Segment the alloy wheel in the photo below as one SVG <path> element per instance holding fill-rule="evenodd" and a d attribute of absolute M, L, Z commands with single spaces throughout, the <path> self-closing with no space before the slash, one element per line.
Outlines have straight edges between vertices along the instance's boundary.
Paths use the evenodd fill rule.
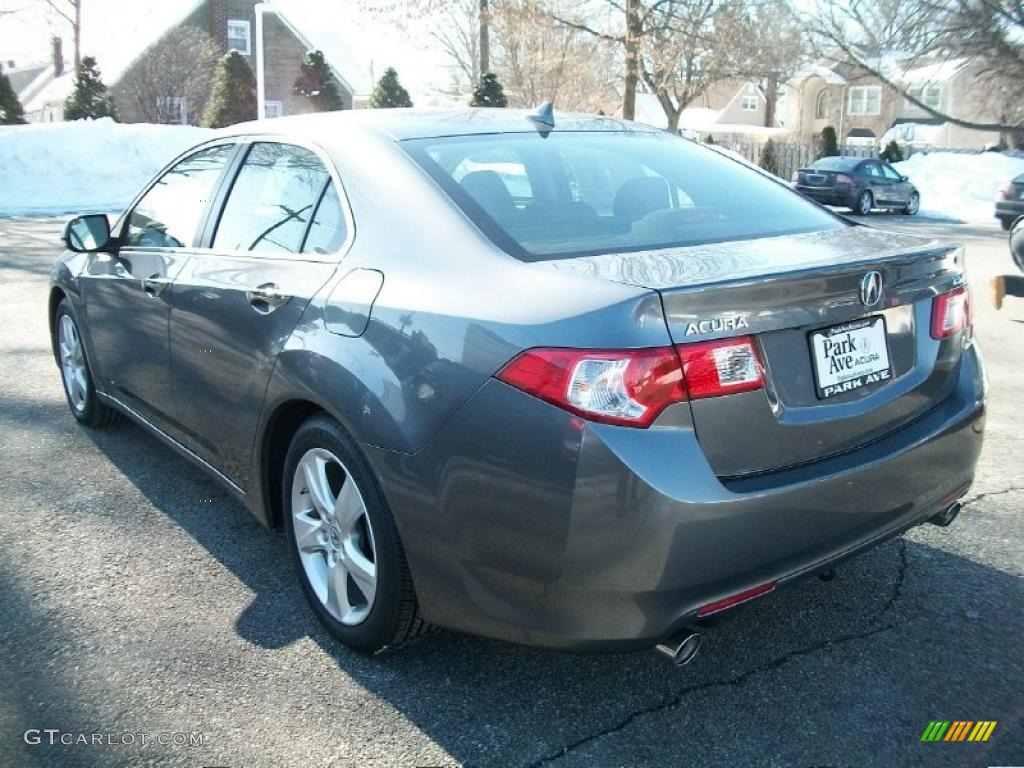
<path fill-rule="evenodd" d="M 73 320 L 69 315 L 65 314 L 60 317 L 58 332 L 58 347 L 64 384 L 70 403 L 76 412 L 82 413 L 86 410 L 88 393 L 87 374 L 80 336 Z"/>
<path fill-rule="evenodd" d="M 867 215 L 871 212 L 873 200 L 870 193 L 864 192 L 858 199 L 857 207 L 859 215 Z"/>
<path fill-rule="evenodd" d="M 325 448 L 312 448 L 304 453 L 297 464 L 292 482 L 291 509 L 294 538 L 305 574 L 314 594 L 331 616 L 345 625 L 353 626 L 363 622 L 373 608 L 377 587 L 377 555 L 373 529 L 362 494 L 344 463 Z"/>
<path fill-rule="evenodd" d="M 913 194 L 910 198 L 909 202 L 905 211 L 907 215 L 916 215 L 919 209 L 920 200 L 919 195 Z"/>

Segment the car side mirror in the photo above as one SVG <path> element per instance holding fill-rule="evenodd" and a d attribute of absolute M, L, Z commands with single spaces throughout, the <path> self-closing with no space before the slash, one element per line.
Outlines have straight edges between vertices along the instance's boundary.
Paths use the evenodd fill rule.
<path fill-rule="evenodd" d="M 66 247 L 73 252 L 80 253 L 103 251 L 108 249 L 112 241 L 109 220 L 105 214 L 90 214 L 71 219 L 66 225 L 63 232 L 63 240 Z"/>
<path fill-rule="evenodd" d="M 900 175 L 899 180 L 901 182 L 906 182 L 908 181 L 908 177 L 904 175 Z"/>

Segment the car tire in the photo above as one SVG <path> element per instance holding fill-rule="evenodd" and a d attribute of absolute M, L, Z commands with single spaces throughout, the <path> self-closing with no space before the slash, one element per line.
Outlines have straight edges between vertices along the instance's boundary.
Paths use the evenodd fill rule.
<path fill-rule="evenodd" d="M 91 427 L 101 427 L 111 425 L 121 419 L 121 413 L 98 400 L 85 347 L 74 310 L 69 300 L 65 298 L 60 301 L 54 315 L 53 332 L 54 346 L 61 372 L 61 378 L 69 409 L 77 421 Z"/>
<path fill-rule="evenodd" d="M 1015 222 L 1013 219 L 1006 217 L 999 217 L 1000 227 L 1001 225 L 1002 230 L 1008 232 L 1012 229 Z"/>
<path fill-rule="evenodd" d="M 854 213 L 864 216 L 869 215 L 874 206 L 874 200 L 871 192 L 864 190 L 857 198 L 852 208 Z"/>
<path fill-rule="evenodd" d="M 323 414 L 304 421 L 293 438 L 283 465 L 282 486 L 284 524 L 293 562 L 305 597 L 322 625 L 339 641 L 359 652 L 371 654 L 405 645 L 423 633 L 428 625 L 421 619 L 411 575 L 394 520 L 374 475 L 356 445 L 336 421 Z"/>
<path fill-rule="evenodd" d="M 920 205 L 920 197 L 918 193 L 912 193 L 906 206 L 903 211 L 904 214 L 913 216 L 918 213 Z"/>

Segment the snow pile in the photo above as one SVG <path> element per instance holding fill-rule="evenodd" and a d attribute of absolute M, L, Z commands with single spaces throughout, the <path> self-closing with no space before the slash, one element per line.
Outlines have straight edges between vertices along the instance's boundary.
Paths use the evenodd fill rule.
<path fill-rule="evenodd" d="M 210 130 L 191 127 L 141 124 L 119 124 L 106 117 L 102 120 L 0 127 L 0 215 L 7 216 L 119 211 L 127 205 L 148 179 L 181 152 L 212 134 Z"/>
<path fill-rule="evenodd" d="M 995 201 L 1000 188 L 1016 176 L 1024 172 L 1024 158 L 1011 157 L 995 152 L 972 154 L 945 152 L 920 152 L 894 166 L 899 172 L 907 176 L 921 193 L 921 214 L 972 222 L 993 222 Z"/>

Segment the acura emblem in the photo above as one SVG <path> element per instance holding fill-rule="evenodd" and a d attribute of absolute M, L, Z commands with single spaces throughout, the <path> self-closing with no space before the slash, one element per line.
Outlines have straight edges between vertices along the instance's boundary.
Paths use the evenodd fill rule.
<path fill-rule="evenodd" d="M 882 293 L 882 277 L 879 271 L 870 271 L 863 276 L 860 285 L 860 296 L 862 304 L 867 307 L 872 307 L 879 303 Z"/>

